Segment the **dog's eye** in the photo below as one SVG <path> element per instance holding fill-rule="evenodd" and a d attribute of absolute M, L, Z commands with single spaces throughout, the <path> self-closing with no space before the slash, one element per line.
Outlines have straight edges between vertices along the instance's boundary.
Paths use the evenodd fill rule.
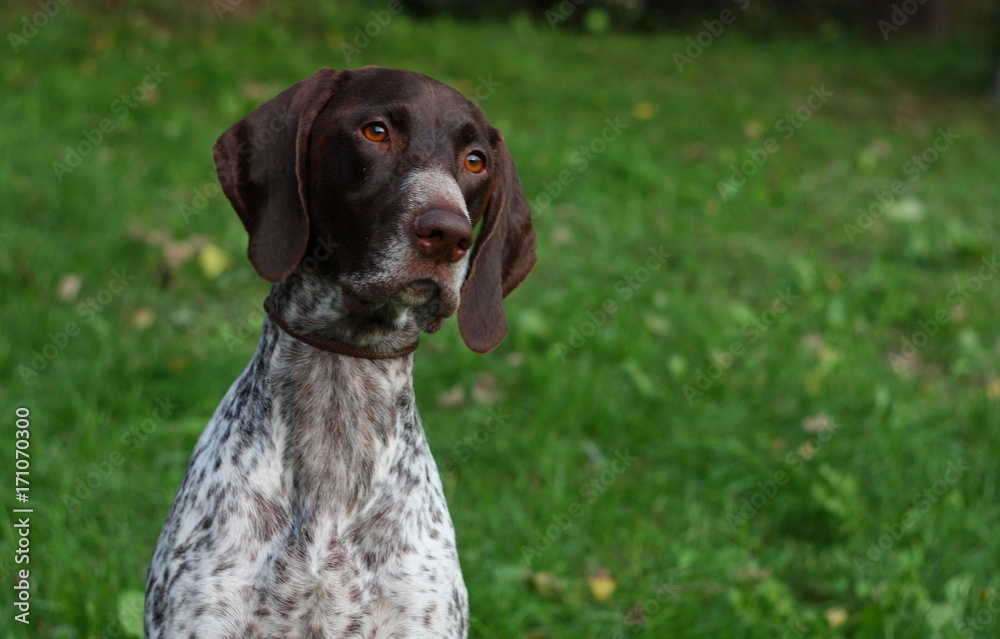
<path fill-rule="evenodd" d="M 365 138 L 373 142 L 383 142 L 387 140 L 389 135 L 388 130 L 385 125 L 379 122 L 375 122 L 365 125 L 362 129 L 362 133 Z"/>
<path fill-rule="evenodd" d="M 476 152 L 472 152 L 466 156 L 464 164 L 467 170 L 473 173 L 480 173 L 485 169 L 486 165 L 485 160 L 482 155 Z"/>

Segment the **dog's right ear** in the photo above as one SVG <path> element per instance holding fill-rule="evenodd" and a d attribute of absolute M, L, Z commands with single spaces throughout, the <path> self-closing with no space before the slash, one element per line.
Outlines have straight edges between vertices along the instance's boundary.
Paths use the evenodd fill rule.
<path fill-rule="evenodd" d="M 249 235 L 248 257 L 258 274 L 271 283 L 280 282 L 290 275 L 304 255 L 309 237 L 309 213 L 305 197 L 308 166 L 306 158 L 310 133 L 316 117 L 345 80 L 346 72 L 324 68 L 294 85 L 263 105 L 228 129 L 218 140 L 213 151 L 217 174 L 223 191 L 238 214 Z"/>
<path fill-rule="evenodd" d="M 513 161 L 500 131 L 491 128 L 494 163 L 493 189 L 483 215 L 483 221 L 471 256 L 467 277 L 462 289 L 458 315 L 460 333 L 469 348 L 478 353 L 486 353 L 496 347 L 506 337 L 507 327 L 503 299 L 524 280 L 534 266 L 536 242 L 528 203 Z"/>

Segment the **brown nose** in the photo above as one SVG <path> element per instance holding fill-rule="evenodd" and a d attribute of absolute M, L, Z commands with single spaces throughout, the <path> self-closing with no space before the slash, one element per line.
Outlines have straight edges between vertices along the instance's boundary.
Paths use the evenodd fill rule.
<path fill-rule="evenodd" d="M 414 222 L 414 228 L 419 246 L 423 253 L 435 261 L 444 262 L 455 262 L 461 260 L 472 243 L 472 225 L 464 215 L 449 211 L 433 209 L 424 212 L 417 216 Z"/>

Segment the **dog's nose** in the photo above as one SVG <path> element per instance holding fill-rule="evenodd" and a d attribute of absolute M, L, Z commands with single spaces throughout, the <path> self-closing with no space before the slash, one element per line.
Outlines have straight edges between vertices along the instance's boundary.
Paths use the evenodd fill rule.
<path fill-rule="evenodd" d="M 472 225 L 465 216 L 451 211 L 432 209 L 419 214 L 414 221 L 414 228 L 418 244 L 422 252 L 433 260 L 441 262 L 457 262 L 464 256 L 472 242 Z"/>

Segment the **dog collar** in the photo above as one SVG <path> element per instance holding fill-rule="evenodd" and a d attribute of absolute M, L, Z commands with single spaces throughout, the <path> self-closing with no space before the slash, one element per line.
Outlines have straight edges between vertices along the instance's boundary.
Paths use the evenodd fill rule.
<path fill-rule="evenodd" d="M 398 350 L 385 352 L 366 347 L 360 347 L 310 333 L 301 333 L 294 330 L 279 314 L 269 296 L 264 302 L 264 308 L 271 320 L 288 335 L 306 344 L 322 350 L 352 357 L 367 359 L 391 359 L 405 356 L 414 352 L 419 347 L 419 338 L 411 344 Z"/>

